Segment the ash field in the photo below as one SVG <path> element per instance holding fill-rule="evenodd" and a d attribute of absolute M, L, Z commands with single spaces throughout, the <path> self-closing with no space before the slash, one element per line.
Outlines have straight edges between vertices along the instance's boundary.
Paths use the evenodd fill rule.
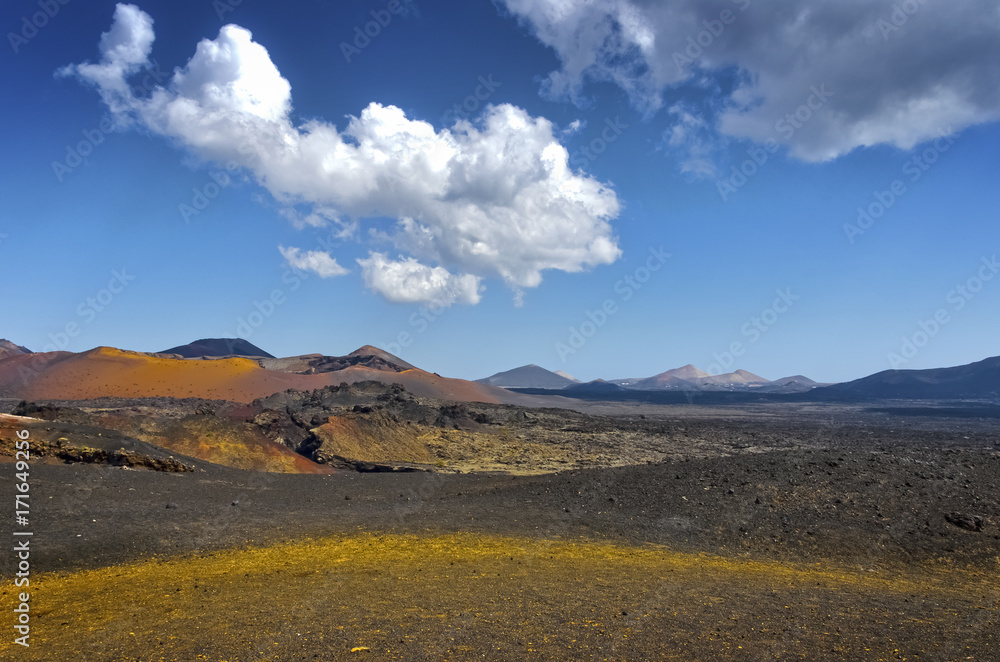
<path fill-rule="evenodd" d="M 998 659 L 1000 447 L 997 359 L 933 371 L 888 371 L 841 385 L 819 385 L 800 374 L 772 382 L 743 371 L 712 377 L 690 365 L 647 378 L 586 383 L 530 365 L 475 382 L 441 377 L 369 345 L 340 358 L 315 354 L 278 359 L 241 340 L 207 339 L 154 354 L 102 347 L 80 353 L 40 353 L 0 340 L 0 449 L 6 498 L 30 486 L 30 537 L 29 586 L 7 581 L 1 595 L 11 610 L 27 604 L 31 646 L 0 641 L 0 653 L 10 659 L 150 662 L 375 659 L 396 660 L 913 660 Z M 29 473 L 17 463 L 25 436 L 30 444 Z M 22 567 L 10 555 L 10 577 Z"/>
<path fill-rule="evenodd" d="M 980 402 L 763 402 L 679 404 L 552 398 L 548 407 L 418 397 L 399 385 L 365 381 L 309 391 L 289 391 L 249 402 L 162 397 L 3 402 L 4 461 L 12 462 L 14 431 L 28 429 L 32 443 L 32 647 L 0 643 L 5 659 L 44 660 L 601 660 L 996 660 L 1000 649 L 1000 528 L 1000 438 L 996 406 Z M 12 469 L 4 475 L 6 497 L 13 500 Z M 7 583 L 3 601 L 13 607 L 15 588 Z"/>

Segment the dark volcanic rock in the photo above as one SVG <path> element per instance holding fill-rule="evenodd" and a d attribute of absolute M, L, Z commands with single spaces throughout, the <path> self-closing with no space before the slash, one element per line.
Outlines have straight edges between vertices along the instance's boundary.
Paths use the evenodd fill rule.
<path fill-rule="evenodd" d="M 53 405 L 44 404 L 40 405 L 36 403 L 22 400 L 11 412 L 14 415 L 49 420 L 53 420 L 59 416 L 61 408 Z"/>
<path fill-rule="evenodd" d="M 301 449 L 303 443 L 311 437 L 308 427 L 301 425 L 286 409 L 268 409 L 255 416 L 252 421 L 268 438 L 296 451 L 308 457 L 308 453 L 303 453 Z"/>
<path fill-rule="evenodd" d="M 955 512 L 945 514 L 945 519 L 950 523 L 957 527 L 974 532 L 980 532 L 986 527 L 986 521 L 983 516 L 975 515 L 971 515 Z"/>

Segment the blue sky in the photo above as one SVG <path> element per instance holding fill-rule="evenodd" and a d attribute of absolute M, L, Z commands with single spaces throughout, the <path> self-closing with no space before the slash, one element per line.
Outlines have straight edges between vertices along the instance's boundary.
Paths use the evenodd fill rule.
<path fill-rule="evenodd" d="M 844 381 L 892 367 L 923 368 L 967 363 L 1000 353 L 1000 279 L 993 279 L 1000 235 L 996 221 L 1000 102 L 1000 8 L 994 3 L 865 2 L 788 2 L 781 11 L 744 0 L 575 3 L 509 0 L 444 3 L 322 2 L 136 2 L 14 2 L 0 10 L 4 32 L 3 158 L 0 174 L 3 335 L 30 348 L 82 351 L 101 344 L 152 352 L 203 337 L 242 336 L 274 354 L 346 353 L 363 344 L 378 345 L 425 369 L 472 379 L 531 362 L 587 379 L 646 376 L 688 363 L 716 372 L 743 368 L 773 379 L 799 372 L 821 381 Z"/>

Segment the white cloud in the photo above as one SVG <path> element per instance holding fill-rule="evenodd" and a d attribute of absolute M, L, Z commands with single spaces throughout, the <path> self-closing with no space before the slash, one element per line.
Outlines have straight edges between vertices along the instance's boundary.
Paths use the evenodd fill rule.
<path fill-rule="evenodd" d="M 738 71 L 742 82 L 728 97 L 716 127 L 723 135 L 763 142 L 772 139 L 789 147 L 792 155 L 807 161 L 831 160 L 858 147 L 889 144 L 905 149 L 942 134 L 1000 118 L 1000 4 L 973 0 L 934 2 L 927 0 L 789 0 L 769 3 L 735 0 L 504 0 L 506 7 L 557 53 L 563 66 L 548 77 L 543 92 L 585 103 L 584 88 L 589 80 L 611 80 L 628 93 L 635 107 L 650 113 L 662 108 L 665 92 L 680 84 L 694 84 L 708 72 L 717 75 Z M 833 95 L 808 121 L 791 131 L 777 124 L 807 101 L 812 88 L 826 85 Z"/>
<path fill-rule="evenodd" d="M 279 246 L 279 250 L 290 267 L 303 271 L 313 272 L 322 278 L 327 278 L 348 274 L 348 270 L 339 265 L 335 259 L 327 253 L 322 251 L 309 251 L 303 254 L 299 248 Z"/>
<path fill-rule="evenodd" d="M 294 207 L 284 207 L 279 210 L 280 215 L 288 220 L 296 229 L 313 228 L 325 228 L 332 224 L 339 228 L 331 235 L 339 239 L 350 239 L 357 235 L 359 228 L 357 221 L 344 219 L 336 209 L 329 207 L 318 207 L 311 207 L 307 212 L 301 212 Z"/>
<path fill-rule="evenodd" d="M 439 130 L 426 122 L 409 119 L 401 109 L 372 102 L 343 129 L 316 119 L 297 127 L 291 120 L 291 89 L 261 45 L 253 42 L 250 32 L 236 25 L 225 25 L 215 40 L 203 40 L 186 66 L 177 70 L 168 85 L 155 88 L 148 97 L 138 98 L 112 68 L 99 77 L 85 75 L 84 64 L 72 70 L 99 88 L 106 103 L 124 121 L 133 121 L 180 144 L 202 159 L 245 168 L 278 200 L 295 226 L 322 226 L 328 219 L 348 226 L 356 219 L 389 217 L 399 220 L 388 236 L 397 249 L 417 259 L 478 278 L 500 277 L 515 291 L 540 285 L 544 269 L 572 272 L 614 262 L 621 255 L 611 223 L 619 214 L 619 199 L 609 187 L 568 167 L 568 153 L 555 136 L 551 122 L 508 104 L 488 106 L 477 123 L 463 121 Z M 111 34 L 134 32 L 132 42 L 151 44 L 151 19 L 139 10 L 119 5 Z M 309 208 L 307 212 L 294 211 L 297 204 Z"/>
<path fill-rule="evenodd" d="M 117 4 L 113 24 L 108 32 L 102 33 L 99 44 L 101 60 L 98 64 L 87 63 L 65 66 L 56 73 L 63 76 L 76 75 L 97 87 L 110 110 L 120 119 L 128 112 L 131 95 L 126 78 L 148 64 L 154 38 L 153 19 L 133 5 Z"/>
<path fill-rule="evenodd" d="M 452 274 L 443 267 L 429 267 L 412 258 L 391 261 L 382 253 L 371 252 L 368 258 L 356 260 L 362 267 L 362 274 L 367 287 L 390 301 L 398 303 L 423 303 L 434 304 L 440 307 L 448 307 L 454 303 L 479 304 L 481 286 L 479 277 L 468 274 Z"/>
<path fill-rule="evenodd" d="M 664 136 L 666 144 L 681 155 L 680 171 L 697 177 L 711 177 L 716 175 L 715 156 L 720 148 L 718 137 L 713 133 L 705 120 L 689 104 L 677 103 L 668 109 L 669 115 L 674 119 L 674 123 Z"/>

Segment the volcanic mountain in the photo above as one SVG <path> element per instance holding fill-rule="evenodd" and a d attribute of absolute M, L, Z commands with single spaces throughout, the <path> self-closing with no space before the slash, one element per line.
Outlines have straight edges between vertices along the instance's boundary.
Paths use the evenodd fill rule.
<path fill-rule="evenodd" d="M 927 399 L 1000 398 L 1000 357 L 992 357 L 973 363 L 955 367 L 918 370 L 887 370 L 853 381 L 815 389 L 809 393 L 821 398 L 852 399 L 864 400 L 886 398 Z"/>
<path fill-rule="evenodd" d="M 693 383 L 700 379 L 711 377 L 709 373 L 703 371 L 689 364 L 682 367 L 666 371 L 645 379 L 639 380 L 629 385 L 629 388 L 644 390 L 653 390 L 669 388 L 697 388 Z"/>
<path fill-rule="evenodd" d="M 14 355 L 0 360 L 0 397 L 34 400 L 73 400 L 106 397 L 162 397 L 218 399 L 244 403 L 289 389 L 308 391 L 331 385 L 369 381 L 401 384 L 414 395 L 447 400 L 513 404 L 529 404 L 537 399 L 484 384 L 443 377 L 414 367 L 401 359 L 375 347 L 365 346 L 345 356 L 333 357 L 316 354 L 281 359 L 236 357 L 201 359 L 187 359 L 101 347 L 80 353 L 60 352 Z"/>
<path fill-rule="evenodd" d="M 508 388 L 532 388 L 561 389 L 577 382 L 534 364 L 530 364 L 506 371 L 498 373 L 483 379 L 475 380 L 479 383 Z"/>
<path fill-rule="evenodd" d="M 760 385 L 769 383 L 769 380 L 742 369 L 739 369 L 733 372 L 714 376 L 708 376 L 690 380 L 695 383 L 704 387 L 725 386 L 737 386 Z"/>
<path fill-rule="evenodd" d="M 802 375 L 794 375 L 769 382 L 760 386 L 759 390 L 763 392 L 774 393 L 799 393 L 809 391 L 821 385 L 813 380 Z"/>
<path fill-rule="evenodd" d="M 571 384 L 566 387 L 567 395 L 574 394 L 574 395 L 585 394 L 593 395 L 596 394 L 612 394 L 628 390 L 626 388 L 612 382 L 609 382 L 602 379 L 596 379 L 589 382 Z"/>
<path fill-rule="evenodd" d="M 802 375 L 796 375 L 792 376 L 786 377 L 780 379 L 774 380 L 770 383 L 775 386 L 785 386 L 790 384 L 797 383 L 809 386 L 817 386 L 821 384 L 809 378 Z"/>
<path fill-rule="evenodd" d="M 25 347 L 17 345 L 10 341 L 5 339 L 0 339 L 0 359 L 7 358 L 5 357 L 26 354 L 31 354 L 32 352 Z"/>
<path fill-rule="evenodd" d="M 555 374 L 570 380 L 574 383 L 581 383 L 581 380 L 578 379 L 566 372 L 561 370 L 556 370 Z"/>
<path fill-rule="evenodd" d="M 245 340 L 240 338 L 214 338 L 212 339 L 201 339 L 185 345 L 175 347 L 159 352 L 159 354 L 172 355 L 178 355 L 184 358 L 195 358 L 228 357 L 232 356 L 245 357 L 274 358 L 273 356 Z"/>

